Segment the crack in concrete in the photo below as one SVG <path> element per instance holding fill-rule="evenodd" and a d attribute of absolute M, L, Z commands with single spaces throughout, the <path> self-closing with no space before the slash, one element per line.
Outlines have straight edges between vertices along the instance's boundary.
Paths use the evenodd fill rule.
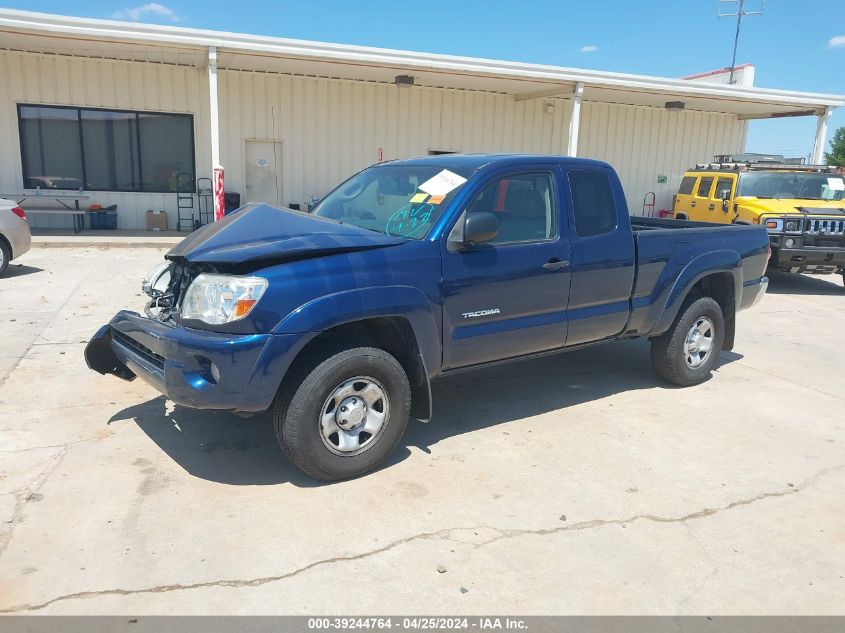
<path fill-rule="evenodd" d="M 47 450 L 55 448 L 60 450 L 52 457 L 52 461 L 25 486 L 16 490 L 3 494 L 3 496 L 15 496 L 15 505 L 11 516 L 5 522 L 10 526 L 7 532 L 0 534 L 0 557 L 6 551 L 13 538 L 16 526 L 21 522 L 25 507 L 47 482 L 50 477 L 59 467 L 71 447 L 80 443 L 94 441 L 90 439 L 82 439 L 63 444 L 45 447 L 34 447 L 17 451 L 41 449 Z"/>
<path fill-rule="evenodd" d="M 375 549 L 348 556 L 339 556 L 318 560 L 283 574 L 249 579 L 224 579 L 185 584 L 180 583 L 135 589 L 124 589 L 120 588 L 84 591 L 61 595 L 41 603 L 18 605 L 0 609 L 0 614 L 38 611 L 58 602 L 115 595 L 120 596 L 163 593 L 215 587 L 255 587 L 288 579 L 300 575 L 316 568 L 343 562 L 357 561 L 377 555 L 418 540 L 439 539 L 470 545 L 479 548 L 501 540 L 527 535 L 542 536 L 572 531 L 578 531 L 613 525 L 622 526 L 638 521 L 648 521 L 660 523 L 681 523 L 701 519 L 742 506 L 747 506 L 762 500 L 797 494 L 812 485 L 827 473 L 845 468 L 843 465 L 822 469 L 796 486 L 741 499 L 719 507 L 707 508 L 678 517 L 668 517 L 651 514 L 641 514 L 622 519 L 595 519 L 552 528 L 530 529 L 503 529 L 487 526 L 447 528 L 432 532 L 423 532 L 400 539 Z M 482 542 L 467 541 L 453 537 L 455 532 L 472 531 L 476 533 L 485 530 L 497 532 L 497 536 Z"/>

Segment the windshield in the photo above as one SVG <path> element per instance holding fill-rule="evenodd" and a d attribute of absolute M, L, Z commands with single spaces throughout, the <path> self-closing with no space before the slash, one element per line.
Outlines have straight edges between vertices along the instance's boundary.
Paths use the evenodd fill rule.
<path fill-rule="evenodd" d="M 779 172 L 747 172 L 741 174 L 736 196 L 752 196 L 760 198 L 799 199 L 834 200 L 842 200 L 845 193 L 845 184 L 841 175 L 825 173 Z"/>
<path fill-rule="evenodd" d="M 443 210 L 454 197 L 471 174 L 471 170 L 429 165 L 393 165 L 387 164 L 370 167 L 352 177 L 327 195 L 312 211 L 316 215 L 393 236 L 415 239 L 424 239 Z"/>

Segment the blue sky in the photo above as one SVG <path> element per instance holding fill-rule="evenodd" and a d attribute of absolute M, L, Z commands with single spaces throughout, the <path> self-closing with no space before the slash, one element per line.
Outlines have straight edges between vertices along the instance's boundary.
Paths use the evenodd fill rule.
<path fill-rule="evenodd" d="M 122 19 L 306 39 L 533 62 L 567 66 L 676 77 L 730 65 L 735 19 L 717 17 L 718 12 L 733 10 L 733 4 L 720 5 L 718 0 L 432 0 L 411 3 L 394 0 L 250 0 L 243 2 L 208 0 L 127 0 L 119 1 L 91 0 L 71 6 L 66 0 L 5 0 L 5 7 L 99 18 L 118 17 Z M 756 86 L 845 94 L 845 2 L 841 0 L 767 0 L 763 15 L 744 18 L 737 63 L 750 62 L 757 66 Z M 811 151 L 815 129 L 815 117 L 752 122 L 749 132 L 748 150 L 806 156 Z M 845 126 L 845 107 L 834 112 L 829 137 L 838 126 Z M 761 0 L 747 0 L 750 9 L 759 6 Z"/>

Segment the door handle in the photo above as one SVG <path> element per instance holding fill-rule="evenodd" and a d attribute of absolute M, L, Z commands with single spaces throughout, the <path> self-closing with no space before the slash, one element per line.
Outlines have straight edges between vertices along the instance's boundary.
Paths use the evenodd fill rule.
<path fill-rule="evenodd" d="M 710 205 L 709 203 L 709 210 L 712 211 L 715 209 L 715 205 L 711 203 Z"/>
<path fill-rule="evenodd" d="M 691 201 L 690 205 L 691 207 L 695 207 L 696 206 L 696 202 L 694 200 L 692 201 Z"/>
<path fill-rule="evenodd" d="M 555 258 L 542 265 L 543 269 L 550 271 L 555 271 L 564 269 L 569 267 L 570 262 L 566 260 L 562 260 Z"/>

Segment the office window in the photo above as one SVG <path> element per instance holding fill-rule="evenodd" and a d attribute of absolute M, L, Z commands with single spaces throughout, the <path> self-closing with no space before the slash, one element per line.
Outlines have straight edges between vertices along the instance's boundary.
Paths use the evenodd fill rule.
<path fill-rule="evenodd" d="M 49 106 L 19 105 L 19 117 L 24 183 L 25 188 L 155 192 L 175 192 L 177 172 L 189 172 L 191 185 L 195 178 L 193 126 L 193 115 Z"/>
<path fill-rule="evenodd" d="M 576 232 L 579 237 L 589 237 L 609 232 L 615 229 L 617 224 L 616 209 L 610 184 L 606 174 L 596 171 L 571 171 L 568 176 L 571 192 Z"/>

